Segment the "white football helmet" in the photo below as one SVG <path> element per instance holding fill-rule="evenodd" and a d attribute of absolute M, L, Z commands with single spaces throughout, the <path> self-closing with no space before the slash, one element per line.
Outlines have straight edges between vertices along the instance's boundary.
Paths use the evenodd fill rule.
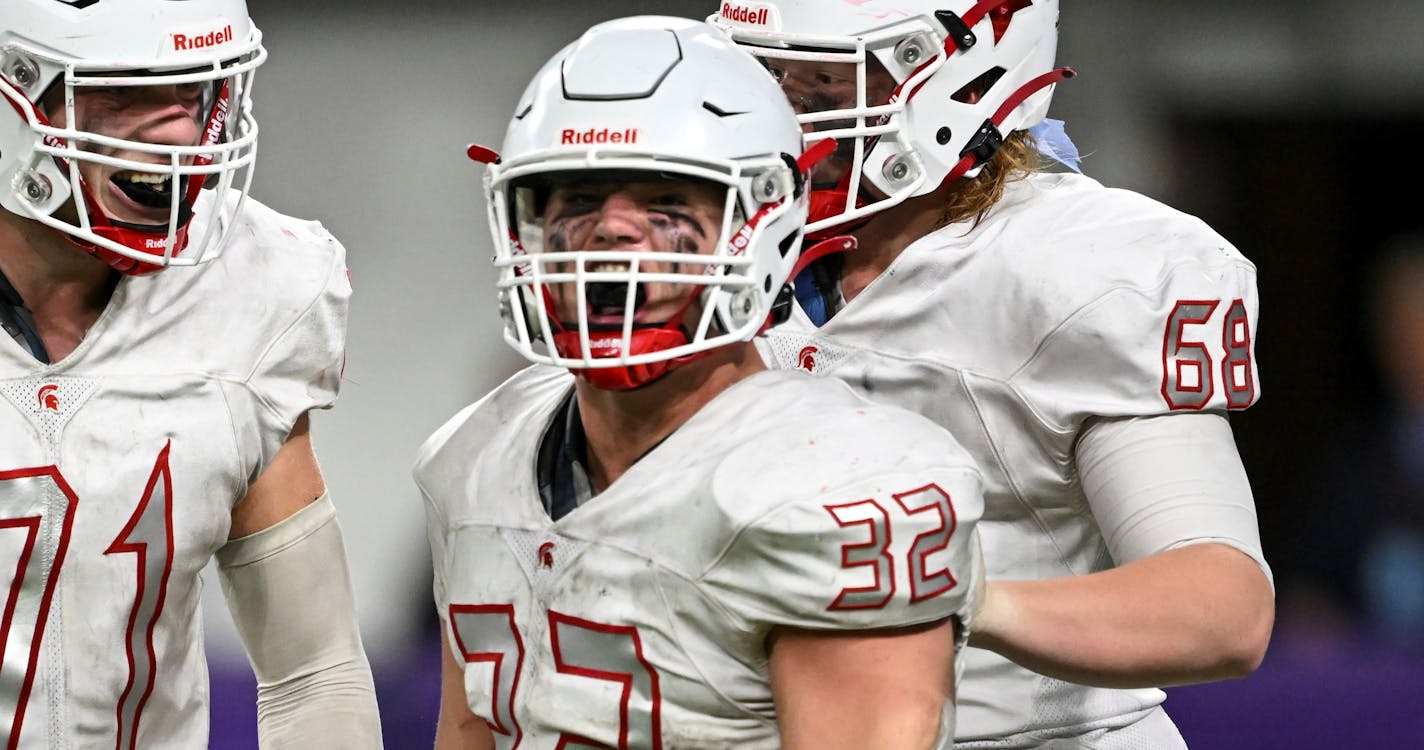
<path fill-rule="evenodd" d="M 0 206 L 63 233 L 81 247 L 126 273 L 148 273 L 169 265 L 192 265 L 218 254 L 251 180 L 257 137 L 250 101 L 253 72 L 266 59 L 259 30 L 249 20 L 245 0 L 4 0 L 0 5 L 0 93 L 10 106 L 0 106 Z M 149 143 L 82 129 L 87 124 L 76 119 L 75 94 L 100 88 L 114 92 L 114 102 L 143 90 L 134 87 L 179 85 L 195 92 L 201 136 L 197 144 Z M 101 209 L 101 195 L 168 215 L 166 222 L 140 223 L 120 221 Z M 213 211 L 200 238 L 187 236 L 194 205 L 205 186 L 214 192 L 203 209 Z M 90 184 L 81 175 L 81 165 L 101 165 L 114 174 L 105 184 Z"/>
<path fill-rule="evenodd" d="M 853 226 L 871 215 L 963 176 L 975 176 L 1011 131 L 1028 129 L 1045 119 L 1054 83 L 1073 74 L 1071 70 L 1054 68 L 1057 39 L 1058 0 L 859 0 L 855 2 L 825 2 L 821 0 L 725 0 L 708 20 L 774 69 L 778 60 L 854 64 L 857 93 L 851 107 L 799 113 L 808 141 L 836 137 L 850 164 L 835 190 L 815 190 L 808 233 L 814 237 Z M 874 101 L 866 93 L 872 57 L 895 81 L 888 100 Z"/>
<path fill-rule="evenodd" d="M 485 177 L 506 340 L 530 361 L 568 367 L 603 389 L 629 389 L 653 381 L 674 367 L 727 343 L 751 340 L 790 299 L 784 290 L 797 259 L 808 202 L 800 165 L 803 139 L 792 109 L 766 71 L 715 28 L 696 20 L 642 15 L 598 24 L 557 54 L 537 73 L 519 102 L 500 156 L 475 145 L 469 156 L 490 165 Z M 551 187 L 601 180 L 605 184 L 654 180 L 715 186 L 721 236 L 706 235 L 701 253 L 569 247 L 552 233 L 546 243 L 543 209 Z M 671 319 L 650 321 L 637 314 L 650 284 L 675 285 L 685 303 Z M 554 298 L 578 300 L 576 313 L 556 314 Z"/>

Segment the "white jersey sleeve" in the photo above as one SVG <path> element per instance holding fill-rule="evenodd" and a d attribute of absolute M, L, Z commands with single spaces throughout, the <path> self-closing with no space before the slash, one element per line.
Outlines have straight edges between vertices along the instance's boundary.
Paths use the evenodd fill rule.
<path fill-rule="evenodd" d="M 1111 226 L 1112 233 L 1124 235 L 1112 256 L 1074 267 L 1065 265 L 1049 285 L 1065 290 L 1059 297 L 1073 307 L 1044 304 L 1052 314 L 1040 319 L 1053 324 L 1033 353 L 1010 381 L 1030 402 L 1053 415 L 1056 424 L 1079 424 L 1087 417 L 1145 416 L 1175 412 L 1246 409 L 1259 399 L 1260 389 L 1254 343 L 1258 312 L 1255 267 L 1230 244 L 1193 217 L 1159 211 L 1137 226 L 1127 221 Z M 1087 238 L 1066 237 L 1063 244 L 1093 246 Z M 1156 244 L 1158 251 L 1130 256 L 1134 249 Z M 1109 275 L 1103 268 L 1147 266 Z M 1129 243 L 1126 236 L 1142 233 Z M 1083 232 L 1105 230 L 1097 226 Z"/>
<path fill-rule="evenodd" d="M 914 625 L 960 615 L 974 598 L 969 586 L 976 560 L 968 540 L 982 511 L 982 479 L 959 445 L 928 421 L 898 410 L 878 409 L 826 415 L 816 433 L 782 433 L 758 440 L 755 450 L 735 452 L 717 473 L 713 491 L 733 527 L 743 529 L 703 580 L 738 612 L 748 613 L 746 627 L 760 629 L 781 626 L 809 629 L 853 630 Z M 905 445 L 917 446 L 912 455 L 904 455 Z"/>
<path fill-rule="evenodd" d="M 573 377 L 565 369 L 542 366 L 533 366 L 521 370 L 482 398 L 458 412 L 432 434 L 420 448 L 412 470 L 412 476 L 423 497 L 426 512 L 427 536 L 434 564 L 433 593 L 437 611 L 444 615 L 450 602 L 446 577 L 448 568 L 440 563 L 446 559 L 451 518 L 463 518 L 466 512 L 459 502 L 469 478 L 467 474 L 471 460 L 484 452 L 488 440 L 510 416 L 511 406 L 516 409 L 536 400 L 539 394 L 551 393 L 569 387 Z M 533 466 L 519 468 L 533 472 Z"/>
<path fill-rule="evenodd" d="M 263 253 L 261 259 L 282 265 L 288 289 L 272 295 L 272 304 L 286 307 L 281 312 L 289 323 L 261 348 L 244 383 L 259 405 L 257 411 L 262 442 L 261 466 L 265 468 L 299 417 L 311 409 L 329 408 L 336 401 L 345 360 L 345 341 L 349 300 L 352 290 L 348 274 L 344 247 L 318 222 L 287 220 L 280 223 L 254 222 L 252 239 L 282 250 Z M 293 255 L 307 256 L 307 262 L 290 262 Z"/>

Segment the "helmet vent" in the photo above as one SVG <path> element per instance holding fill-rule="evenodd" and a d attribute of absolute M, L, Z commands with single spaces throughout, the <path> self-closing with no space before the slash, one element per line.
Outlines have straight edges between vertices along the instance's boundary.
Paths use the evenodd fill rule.
<path fill-rule="evenodd" d="M 973 104 L 979 101 L 997 82 L 1007 71 L 1003 68 L 997 66 L 986 71 L 981 75 L 958 90 L 950 97 L 955 101 L 967 104 Z"/>
<path fill-rule="evenodd" d="M 788 234 L 779 242 L 778 247 L 781 256 L 785 258 L 800 237 L 799 233 L 793 232 Z"/>
<path fill-rule="evenodd" d="M 79 9 L 84 9 L 96 4 L 100 0 L 55 0 L 58 2 Z"/>
<path fill-rule="evenodd" d="M 722 118 L 739 115 L 746 114 L 744 111 L 733 111 L 725 110 L 710 101 L 703 101 L 703 108 L 717 116 Z"/>
<path fill-rule="evenodd" d="M 647 30 L 630 28 L 610 30 L 600 36 L 579 42 L 562 64 L 563 91 L 566 99 L 590 101 L 622 101 L 646 98 L 654 93 L 683 58 L 676 32 L 670 29 L 661 34 L 648 34 Z"/>
<path fill-rule="evenodd" d="M 1000 5 L 991 12 L 991 23 L 994 33 L 994 40 L 996 44 L 1001 41 L 1009 27 L 1015 14 L 1019 11 L 1029 7 L 1033 4 L 1032 0 L 1011 0 Z"/>

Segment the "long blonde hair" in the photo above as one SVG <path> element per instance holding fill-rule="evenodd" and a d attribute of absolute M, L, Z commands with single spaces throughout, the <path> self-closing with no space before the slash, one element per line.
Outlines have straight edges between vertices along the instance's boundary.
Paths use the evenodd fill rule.
<path fill-rule="evenodd" d="M 986 164 L 978 176 L 972 179 L 960 179 L 959 184 L 950 194 L 937 226 L 942 227 L 968 219 L 972 217 L 976 226 L 1002 196 L 1008 183 L 1025 178 L 1039 169 L 1042 163 L 1033 134 L 1020 129 L 1010 134 L 991 160 Z"/>

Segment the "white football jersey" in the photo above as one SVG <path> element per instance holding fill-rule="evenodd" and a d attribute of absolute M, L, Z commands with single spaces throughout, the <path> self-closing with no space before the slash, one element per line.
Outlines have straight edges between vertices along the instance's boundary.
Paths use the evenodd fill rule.
<path fill-rule="evenodd" d="M 424 446 L 414 473 L 427 501 L 436 600 L 456 662 L 463 664 L 467 705 L 491 724 L 500 750 L 551 750 L 568 742 L 611 747 L 754 750 L 780 747 L 768 674 L 767 636 L 776 626 L 828 630 L 860 630 L 930 622 L 956 615 L 969 605 L 974 570 L 973 529 L 981 511 L 981 479 L 967 456 L 949 435 L 918 415 L 868 403 L 834 381 L 775 371 L 759 373 L 719 395 L 605 490 L 555 522 L 546 514 L 536 483 L 536 456 L 543 433 L 573 386 L 567 371 L 536 366 L 523 371 L 442 427 Z M 940 747 L 949 747 L 952 706 L 947 706 Z"/>
<path fill-rule="evenodd" d="M 976 460 L 985 477 L 985 515 L 980 526 L 989 578 L 1036 579 L 1091 573 L 1114 565 L 1077 478 L 1073 445 L 1091 417 L 1146 416 L 1180 411 L 1245 409 L 1260 395 L 1254 351 L 1257 302 L 1255 266 L 1201 221 L 1133 192 L 1111 189 L 1077 174 L 1041 174 L 1010 184 L 1002 200 L 977 227 L 955 224 L 917 240 L 843 309 L 818 329 L 798 306 L 791 319 L 759 340 L 764 356 L 778 364 L 840 379 L 875 400 L 913 410 L 946 427 Z M 1112 690 L 1077 686 L 1035 674 L 987 651 L 970 648 L 959 700 L 958 739 L 1020 738 L 1028 748 L 1039 738 L 1131 723 L 1163 701 L 1161 690 Z M 1169 738 L 1147 736 L 1139 747 L 1171 748 Z"/>
<path fill-rule="evenodd" d="M 9 593 L 3 621 L 4 657 L 0 672 L 0 746 L 12 748 L 205 748 L 208 741 L 208 681 L 199 611 L 202 569 L 227 539 L 232 508 L 282 445 L 299 414 L 332 404 L 339 384 L 349 288 L 343 247 L 318 224 L 284 217 L 249 198 L 224 254 L 206 264 L 120 280 L 107 308 L 75 351 L 56 364 L 42 365 L 8 336 L 0 336 L 0 572 Z M 200 202 L 192 231 L 200 235 L 206 213 Z"/>

